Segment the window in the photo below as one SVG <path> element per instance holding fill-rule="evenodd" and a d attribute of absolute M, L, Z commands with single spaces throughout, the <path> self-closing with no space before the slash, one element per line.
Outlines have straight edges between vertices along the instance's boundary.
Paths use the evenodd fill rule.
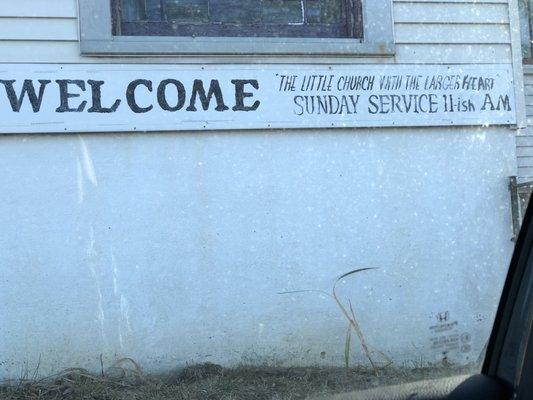
<path fill-rule="evenodd" d="M 80 10 L 81 50 L 85 55 L 181 55 L 221 54 L 228 55 L 264 54 L 393 55 L 394 49 L 391 0 L 149 0 L 104 0 L 97 2 L 90 0 L 79 0 Z"/>
<path fill-rule="evenodd" d="M 362 11 L 359 0 L 143 0 L 114 0 L 114 34 L 118 36 L 175 36 L 274 37 L 297 37 L 362 38 Z"/>

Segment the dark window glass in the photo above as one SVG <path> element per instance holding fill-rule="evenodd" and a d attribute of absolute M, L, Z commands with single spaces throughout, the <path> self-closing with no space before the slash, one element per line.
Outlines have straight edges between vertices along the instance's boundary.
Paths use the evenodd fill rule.
<path fill-rule="evenodd" d="M 126 22 L 144 20 L 146 19 L 145 6 L 144 0 L 124 0 L 121 16 L 123 21 L 128 21 Z"/>
<path fill-rule="evenodd" d="M 360 0 L 115 0 L 120 10 L 119 18 L 115 18 L 115 31 L 117 35 L 205 36 L 315 37 L 362 38 Z"/>
<path fill-rule="evenodd" d="M 320 0 L 307 0 L 307 18 L 310 23 L 332 23 L 337 22 L 341 20 L 341 13 L 342 7 L 341 0 L 324 1 Z"/>
<path fill-rule="evenodd" d="M 219 23 L 242 24 L 256 23 L 261 21 L 261 0 L 218 0 L 214 1 L 209 1 L 209 22 Z"/>
<path fill-rule="evenodd" d="M 199 23 L 208 22 L 209 11 L 208 4 L 208 0 L 165 0 L 164 6 L 166 19 L 175 21 L 189 23 Z"/>
<path fill-rule="evenodd" d="M 299 23 L 301 24 L 305 22 L 304 8 L 300 0 L 264 0 L 262 3 L 262 21 L 265 23 L 279 23 L 283 24 L 292 23 Z"/>

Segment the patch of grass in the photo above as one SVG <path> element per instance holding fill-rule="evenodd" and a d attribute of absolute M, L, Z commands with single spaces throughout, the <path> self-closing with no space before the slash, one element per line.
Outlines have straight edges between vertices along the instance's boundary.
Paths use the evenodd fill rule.
<path fill-rule="evenodd" d="M 354 309 L 351 300 L 348 300 L 348 306 L 344 305 L 338 296 L 336 290 L 337 286 L 341 281 L 358 273 L 378 269 L 376 268 L 360 268 L 343 274 L 336 279 L 333 285 L 331 294 L 321 290 L 302 290 L 283 292 L 279 294 L 291 294 L 315 292 L 320 293 L 333 299 L 339 309 L 348 322 L 348 328 L 346 333 L 345 352 L 345 366 L 349 370 L 352 328 L 359 340 L 364 353 L 373 369 L 375 375 L 379 376 L 379 369 L 372 357 L 372 350 L 371 352 L 358 322 L 355 316 Z M 390 360 L 383 352 L 377 351 L 382 357 L 388 361 Z M 387 366 L 391 364 L 390 362 Z"/>
<path fill-rule="evenodd" d="M 304 399 L 310 396 L 339 393 L 366 389 L 383 385 L 390 385 L 472 372 L 469 368 L 436 367 L 416 368 L 386 368 L 381 370 L 377 378 L 372 368 L 313 367 L 305 368 L 242 367 L 226 369 L 214 364 L 202 364 L 190 366 L 181 370 L 159 375 L 144 375 L 135 367 L 129 369 L 119 365 L 113 374 L 91 374 L 81 369 L 71 369 L 49 379 L 38 381 L 21 381 L 14 385 L 0 386 L 0 399 L 5 400 L 143 400 L 219 400 L 241 400 Z"/>

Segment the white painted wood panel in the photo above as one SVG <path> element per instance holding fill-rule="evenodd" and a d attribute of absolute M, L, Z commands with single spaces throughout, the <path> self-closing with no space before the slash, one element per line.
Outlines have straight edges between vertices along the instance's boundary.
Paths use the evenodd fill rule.
<path fill-rule="evenodd" d="M 533 147 L 533 136 L 527 135 L 529 136 L 517 136 L 516 138 L 517 148 L 524 148 Z"/>
<path fill-rule="evenodd" d="M 532 128 L 533 120 L 532 122 L 530 117 L 528 123 L 529 126 L 522 130 L 520 135 L 519 135 L 520 137 L 527 136 L 533 136 L 533 126 Z"/>
<path fill-rule="evenodd" d="M 3 0 L 0 9 L 0 17 L 35 17 L 44 18 L 48 17 L 63 18 L 76 18 L 77 14 L 77 0 L 18 0 L 14 1 L 10 0 Z"/>
<path fill-rule="evenodd" d="M 530 95 L 526 94 L 525 99 L 526 105 L 531 106 L 533 106 L 533 95 Z"/>
<path fill-rule="evenodd" d="M 499 23 L 508 23 L 509 19 L 508 4 L 496 4 L 460 3 L 427 3 L 411 2 L 409 3 L 395 3 L 394 8 L 394 19 L 396 23 L 406 22 L 419 23 L 478 23 L 482 24 Z"/>
<path fill-rule="evenodd" d="M 519 180 L 522 182 L 532 180 L 533 176 L 533 167 L 520 167 L 519 170 Z"/>
<path fill-rule="evenodd" d="M 533 84 L 525 84 L 524 86 L 524 90 L 525 94 L 529 96 L 533 95 Z"/>
<path fill-rule="evenodd" d="M 522 146 L 518 146 L 517 149 L 517 155 L 519 158 L 524 157 L 533 157 L 533 146 L 528 146 L 524 147 Z"/>
<path fill-rule="evenodd" d="M 224 66 L 216 65 L 192 69 L 188 66 L 124 65 L 103 65 L 99 66 L 43 64 L 31 65 L 0 64 L 0 76 L 7 92 L 0 97 L 0 109 L 4 110 L 0 133 L 15 133 L 141 131 L 223 130 L 307 128 L 388 127 L 408 126 L 412 127 L 506 125 L 515 124 L 515 106 L 511 67 L 507 65 L 436 65 L 418 66 L 415 77 L 411 65 L 368 66 L 282 66 L 264 65 L 254 69 L 247 65 Z M 39 90 L 40 96 L 26 101 L 15 99 L 23 81 L 27 91 Z M 70 101 L 73 96 L 80 98 Z"/>
<path fill-rule="evenodd" d="M 455 44 L 445 44 L 441 45 L 429 44 L 412 44 L 408 45 L 397 45 L 397 60 L 406 63 L 432 63 L 436 62 L 447 63 L 510 63 L 511 57 L 511 49 L 509 45 L 505 44 L 495 44 L 489 45 L 475 44 L 471 45 Z"/>
<path fill-rule="evenodd" d="M 533 168 L 533 156 L 529 156 L 519 155 L 517 159 L 518 168 Z"/>
<path fill-rule="evenodd" d="M 47 41 L 78 41 L 78 26 L 76 18 L 11 18 L 0 18 L 0 38 L 3 40 L 24 40 Z"/>
<path fill-rule="evenodd" d="M 419 43 L 424 44 L 506 44 L 510 43 L 510 33 L 508 24 L 433 24 L 414 24 L 398 23 L 395 25 L 396 43 L 409 44 Z"/>
<path fill-rule="evenodd" d="M 533 75 L 532 71 L 528 71 L 529 67 L 525 66 L 526 71 L 524 75 L 524 89 L 528 127 L 522 131 L 522 135 L 516 137 L 517 151 L 518 179 L 523 182 L 524 181 L 533 180 Z"/>
<path fill-rule="evenodd" d="M 526 87 L 526 89 L 531 90 L 533 90 L 533 74 L 526 72 L 524 76 L 524 83 Z"/>

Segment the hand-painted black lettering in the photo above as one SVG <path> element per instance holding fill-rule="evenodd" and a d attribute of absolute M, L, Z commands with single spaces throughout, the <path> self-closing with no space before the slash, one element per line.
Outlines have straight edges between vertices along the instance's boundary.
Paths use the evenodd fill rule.
<path fill-rule="evenodd" d="M 253 97 L 253 93 L 243 91 L 246 84 L 250 84 L 254 89 L 259 90 L 259 84 L 257 80 L 231 80 L 231 83 L 235 85 L 235 106 L 231 109 L 234 111 L 253 111 L 257 110 L 260 105 L 260 101 L 255 101 L 252 106 L 244 106 L 244 100 L 246 98 Z"/>
<path fill-rule="evenodd" d="M 148 107 L 140 107 L 136 100 L 135 92 L 138 86 L 142 85 L 146 87 L 150 93 L 152 90 L 152 81 L 142 79 L 138 79 L 133 81 L 128 85 L 126 95 L 127 102 L 131 110 L 135 113 L 145 113 L 153 109 L 153 105 L 149 105 Z"/>
<path fill-rule="evenodd" d="M 184 86 L 180 81 L 173 79 L 167 79 L 160 82 L 158 87 L 157 94 L 158 103 L 163 110 L 168 111 L 174 112 L 180 110 L 184 106 L 186 98 L 186 92 Z M 166 93 L 166 89 L 168 85 L 174 85 L 177 91 L 178 98 L 176 106 L 170 106 L 167 99 Z"/>
<path fill-rule="evenodd" d="M 190 103 L 186 110 L 189 111 L 198 111 L 195 105 L 197 96 L 199 97 L 202 105 L 203 110 L 208 110 L 211 100 L 211 99 L 214 94 L 217 105 L 215 111 L 225 111 L 229 109 L 224 103 L 223 95 L 219 84 L 218 80 L 211 80 L 209 89 L 207 95 L 206 94 L 204 86 L 202 80 L 194 80 L 191 98 Z"/>
<path fill-rule="evenodd" d="M 85 91 L 85 81 L 81 80 L 56 80 L 56 82 L 59 86 L 60 94 L 60 106 L 55 111 L 59 113 L 68 112 L 82 112 L 85 108 L 87 101 L 83 101 L 75 108 L 71 108 L 69 104 L 69 99 L 74 98 L 80 97 L 80 94 L 76 93 L 69 93 L 69 85 L 74 85 L 83 91 Z"/>
<path fill-rule="evenodd" d="M 368 108 L 369 115 L 370 114 L 377 114 L 379 111 L 379 107 L 377 102 L 378 100 L 378 96 L 376 95 L 370 95 L 368 101 L 370 104 Z"/>
<path fill-rule="evenodd" d="M 52 81 L 48 80 L 39 80 L 40 85 L 39 89 L 39 93 L 37 96 L 32 80 L 25 80 L 22 89 L 21 94 L 17 97 L 14 87 L 15 80 L 0 80 L 0 84 L 4 85 L 8 99 L 10 103 L 11 107 L 14 112 L 20 112 L 25 96 L 27 95 L 30 101 L 34 113 L 39 112 L 42 102 L 46 86 Z"/>
<path fill-rule="evenodd" d="M 302 115 L 304 112 L 304 108 L 300 102 L 298 101 L 303 101 L 304 99 L 304 97 L 300 95 L 296 96 L 293 99 L 296 106 L 299 107 L 299 110 L 294 110 L 294 113 L 297 115 Z"/>
<path fill-rule="evenodd" d="M 105 82 L 101 81 L 88 80 L 87 83 L 91 86 L 92 96 L 92 107 L 88 109 L 88 113 L 112 113 L 116 111 L 118 107 L 121 103 L 121 100 L 117 99 L 111 107 L 103 107 L 101 101 L 101 88 Z"/>

